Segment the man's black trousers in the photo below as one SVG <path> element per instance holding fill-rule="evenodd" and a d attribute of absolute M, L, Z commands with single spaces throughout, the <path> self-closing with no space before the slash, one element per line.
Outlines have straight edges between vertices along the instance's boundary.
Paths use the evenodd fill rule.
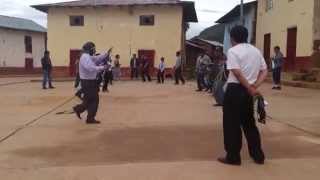
<path fill-rule="evenodd" d="M 138 78 L 138 68 L 131 68 L 131 79 L 136 78 Z"/>
<path fill-rule="evenodd" d="M 87 110 L 88 115 L 87 116 L 87 122 L 94 121 L 95 121 L 95 117 L 98 109 L 99 101 L 99 88 L 97 80 L 81 80 L 82 92 L 84 93 L 83 102 L 75 107 L 75 111 L 82 113 Z"/>
<path fill-rule="evenodd" d="M 198 90 L 202 90 L 205 85 L 204 78 L 204 73 L 199 73 L 198 71 L 197 76 L 197 82 Z"/>
<path fill-rule="evenodd" d="M 162 73 L 159 69 L 157 75 L 158 83 L 164 83 L 165 76 L 164 78 L 165 75 L 165 72 L 163 71 Z"/>
<path fill-rule="evenodd" d="M 175 71 L 175 83 L 178 84 L 179 84 L 179 79 L 184 85 L 185 81 L 182 74 L 182 68 L 180 67 L 178 68 L 176 68 Z"/>
<path fill-rule="evenodd" d="M 242 131 L 243 131 L 248 143 L 249 152 L 251 157 L 255 160 L 260 161 L 265 159 L 264 154 L 261 147 L 261 141 L 259 131 L 256 125 L 254 115 L 253 97 L 249 94 L 246 88 L 239 84 L 233 83 L 229 83 L 226 92 L 224 100 L 223 113 L 223 123 L 224 139 L 225 149 L 227 153 L 226 158 L 231 161 L 241 161 L 240 153 L 242 146 Z"/>
<path fill-rule="evenodd" d="M 281 67 L 273 69 L 273 73 L 272 71 L 273 75 L 273 81 L 275 85 L 280 85 L 281 83 Z"/>

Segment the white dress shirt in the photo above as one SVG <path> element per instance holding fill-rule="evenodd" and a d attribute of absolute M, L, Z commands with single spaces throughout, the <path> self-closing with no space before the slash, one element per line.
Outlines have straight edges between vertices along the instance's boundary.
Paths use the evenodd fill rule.
<path fill-rule="evenodd" d="M 254 84 L 256 81 L 261 70 L 263 70 L 267 69 L 267 66 L 264 58 L 259 50 L 255 47 L 250 44 L 244 43 L 243 44 L 239 44 L 229 49 L 227 57 L 227 69 L 230 70 L 235 69 L 239 69 L 250 84 Z M 230 83 L 240 83 L 239 81 L 234 74 L 233 74 L 231 70 L 227 82 Z"/>
<path fill-rule="evenodd" d="M 99 72 L 105 69 L 105 66 L 100 65 L 103 64 L 103 60 L 107 57 L 107 54 L 105 54 L 97 56 L 90 56 L 89 54 L 85 53 L 83 53 L 80 59 L 79 65 L 79 69 L 80 79 L 87 80 L 95 80 Z"/>

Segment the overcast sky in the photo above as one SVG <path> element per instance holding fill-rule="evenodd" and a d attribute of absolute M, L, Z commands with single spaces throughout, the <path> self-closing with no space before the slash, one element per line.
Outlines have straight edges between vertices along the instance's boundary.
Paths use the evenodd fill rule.
<path fill-rule="evenodd" d="M 196 35 L 205 28 L 213 25 L 216 20 L 230 10 L 240 2 L 240 0 L 194 0 L 196 4 L 196 8 L 199 21 L 199 23 L 192 23 L 190 29 L 188 33 L 188 37 L 192 37 L 192 36 Z M 71 0 L 0 0 L 1 5 L 0 6 L 0 14 L 3 15 L 26 18 L 27 19 L 31 19 L 40 24 L 46 27 L 46 14 L 45 14 L 34 9 L 29 7 L 31 5 L 47 3 L 62 2 L 69 1 Z M 253 0 L 244 0 L 248 2 Z"/>

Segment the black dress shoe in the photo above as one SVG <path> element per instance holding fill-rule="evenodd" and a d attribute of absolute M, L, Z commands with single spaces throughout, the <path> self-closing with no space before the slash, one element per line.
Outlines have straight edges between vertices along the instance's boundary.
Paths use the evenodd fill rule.
<path fill-rule="evenodd" d="M 76 114 L 79 119 L 83 119 L 81 117 L 81 113 L 79 111 L 78 112 L 74 106 L 73 109 L 73 110 L 75 114 Z"/>
<path fill-rule="evenodd" d="M 51 89 L 55 89 L 56 88 L 52 86 L 48 87 Z"/>
<path fill-rule="evenodd" d="M 203 90 L 201 89 L 197 89 L 196 92 L 201 92 Z"/>
<path fill-rule="evenodd" d="M 88 121 L 87 119 L 86 123 L 89 124 L 101 124 L 101 122 L 96 120 L 92 121 Z"/>
<path fill-rule="evenodd" d="M 241 165 L 241 161 L 233 161 L 229 160 L 226 158 L 218 158 L 218 160 L 217 158 L 218 162 L 228 165 L 239 166 Z"/>

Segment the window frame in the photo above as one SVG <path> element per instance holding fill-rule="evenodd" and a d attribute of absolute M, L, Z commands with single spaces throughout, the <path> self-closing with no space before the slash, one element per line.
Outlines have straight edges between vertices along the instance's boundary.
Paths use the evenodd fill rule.
<path fill-rule="evenodd" d="M 79 27 L 84 26 L 85 22 L 84 24 L 85 19 L 83 15 L 70 15 L 69 18 L 69 25 L 72 27 Z M 80 22 L 77 22 L 77 18 L 79 21 Z"/>
<path fill-rule="evenodd" d="M 142 26 L 154 26 L 155 24 L 155 15 L 140 15 L 139 18 L 139 25 Z M 148 19 L 146 18 L 151 18 L 149 19 L 150 21 L 149 23 L 144 21 L 146 20 L 144 19 Z"/>

